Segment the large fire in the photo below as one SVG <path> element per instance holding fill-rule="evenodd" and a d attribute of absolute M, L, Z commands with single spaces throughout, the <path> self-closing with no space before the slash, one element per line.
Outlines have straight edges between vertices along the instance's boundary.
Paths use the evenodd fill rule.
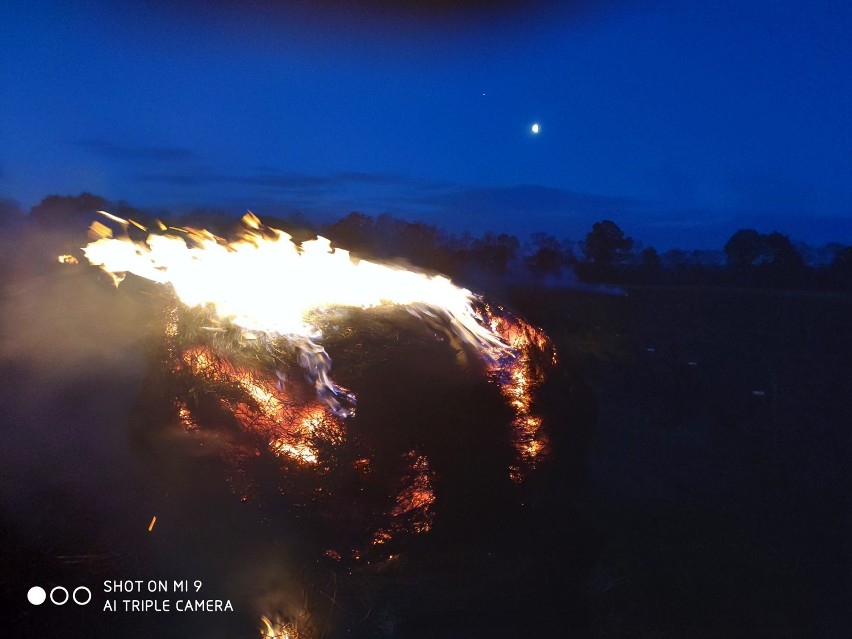
<path fill-rule="evenodd" d="M 370 478 L 374 462 L 368 450 L 356 450 L 348 457 L 338 453 L 347 441 L 347 422 L 355 412 L 356 396 L 331 380 L 331 356 L 324 350 L 322 327 L 338 320 L 340 308 L 402 307 L 423 320 L 434 331 L 444 331 L 461 348 L 475 352 L 511 410 L 516 460 L 507 473 L 518 483 L 548 452 L 548 440 L 533 404 L 534 391 L 544 380 L 546 366 L 555 363 L 556 354 L 547 336 L 531 325 L 443 277 L 357 259 L 322 237 L 296 244 L 286 232 L 263 226 L 252 213 L 243 217 L 243 231 L 234 242 L 201 230 L 160 226 L 157 232 L 150 232 L 139 224 L 104 213 L 125 232 L 118 235 L 99 221 L 91 226 L 96 238 L 82 250 L 89 262 L 107 272 L 118 286 L 128 273 L 171 287 L 181 305 L 173 308 L 165 326 L 169 368 L 178 378 L 191 381 L 174 398 L 176 417 L 187 431 L 200 431 L 213 414 L 188 398 L 207 386 L 218 415 L 225 415 L 241 432 L 240 454 L 247 456 L 270 454 L 289 468 L 312 469 L 321 476 L 329 472 L 330 459 L 346 464 L 352 478 Z M 411 449 L 400 456 L 400 481 L 383 520 L 376 521 L 364 541 L 374 549 L 383 549 L 399 533 L 420 534 L 430 531 L 435 515 L 434 477 L 427 455 Z M 293 636 L 292 629 L 264 620 L 265 637 Z M 148 234 L 144 241 L 134 241 L 126 231 L 130 227 Z M 327 498 L 330 489 L 320 481 L 314 490 L 320 499 Z M 194 321 L 192 339 L 187 339 L 186 324 Z M 342 554 L 331 548 L 325 555 L 338 560 Z M 234 357 L 235 352 L 252 353 L 252 357 Z M 358 549 L 349 549 L 353 559 L 360 556 Z M 231 347 L 221 348 L 223 338 Z"/>
<path fill-rule="evenodd" d="M 109 227 L 96 222 L 91 229 L 101 237 L 83 249 L 87 259 L 113 276 L 117 284 L 129 273 L 172 286 L 180 301 L 188 307 L 212 307 L 217 317 L 226 319 L 251 335 L 289 340 L 299 351 L 300 362 L 313 378 L 319 395 L 342 417 L 348 412 L 345 394 L 329 378 L 330 360 L 319 343 L 322 336 L 314 316 L 334 307 L 372 307 L 389 304 L 401 305 L 424 317 L 442 316 L 456 336 L 477 348 L 484 358 L 495 362 L 516 357 L 514 350 L 483 321 L 483 316 L 474 309 L 476 299 L 470 291 L 456 286 L 446 277 L 432 276 L 362 260 L 352 260 L 347 250 L 331 248 L 330 241 L 322 237 L 296 245 L 286 232 L 264 227 L 252 213 L 242 218 L 246 228 L 239 239 L 229 243 L 205 230 L 166 228 L 164 233 L 148 235 L 145 244 L 134 243 L 129 237 L 114 238 Z M 270 278 L 279 284 L 271 291 Z M 126 226 L 128 221 L 108 216 Z"/>
<path fill-rule="evenodd" d="M 547 449 L 547 439 L 541 431 L 541 418 L 532 413 L 532 392 L 543 381 L 544 373 L 534 361 L 533 353 L 548 353 L 555 363 L 555 352 L 544 334 L 521 319 L 490 306 L 467 289 L 456 286 L 449 279 L 354 258 L 322 237 L 296 245 L 286 232 L 265 227 L 252 213 L 243 217 L 244 229 L 239 239 L 229 242 L 205 230 L 160 226 L 160 233 L 149 233 L 144 243 L 132 241 L 128 235 L 114 237 L 110 228 L 96 221 L 91 230 L 99 237 L 82 250 L 89 262 L 110 274 L 118 285 L 128 273 L 171 286 L 184 306 L 211 309 L 214 317 L 238 328 L 246 340 L 259 340 L 266 348 L 274 350 L 278 341 L 289 342 L 323 402 L 337 418 L 346 418 L 354 409 L 355 397 L 335 384 L 330 377 L 331 360 L 321 345 L 322 335 L 318 325 L 324 314 L 337 307 L 368 308 L 395 304 L 430 322 L 441 322 L 457 337 L 478 351 L 515 414 L 516 446 L 522 463 L 531 467 Z M 278 424 L 286 422 L 282 402 L 263 382 L 241 373 L 246 390 L 257 399 L 264 420 Z M 305 446 L 280 438 L 272 446 L 311 461 L 311 453 Z M 328 421 L 321 408 L 313 407 L 311 414 L 297 417 L 309 432 L 311 423 Z M 112 221 L 147 231 L 137 223 L 103 213 Z M 204 366 L 203 358 L 195 366 L 200 373 Z M 520 477 L 521 468 L 514 468 L 513 476 Z"/>

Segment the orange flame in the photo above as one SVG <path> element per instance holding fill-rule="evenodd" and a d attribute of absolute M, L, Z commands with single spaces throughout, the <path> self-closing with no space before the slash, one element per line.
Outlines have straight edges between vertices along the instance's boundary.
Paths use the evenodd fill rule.
<path fill-rule="evenodd" d="M 260 637 L 263 639 L 299 639 L 306 636 L 305 633 L 301 632 L 297 623 L 284 621 L 277 616 L 271 619 L 263 615 L 261 618 L 262 627 L 260 629 Z"/>
<path fill-rule="evenodd" d="M 310 464 L 318 463 L 318 453 L 314 444 L 320 440 L 339 444 L 343 439 L 343 428 L 339 421 L 326 406 L 316 401 L 305 406 L 289 397 L 284 389 L 279 388 L 277 379 L 272 375 L 264 375 L 257 371 L 234 366 L 224 358 L 203 347 L 194 347 L 183 352 L 178 366 L 186 366 L 193 375 L 240 389 L 244 393 L 239 397 L 220 397 L 219 400 L 245 431 L 259 437 L 267 448 L 276 454 Z M 180 420 L 189 431 L 198 427 L 191 412 L 184 403 L 178 406 Z"/>
<path fill-rule="evenodd" d="M 212 310 L 214 317 L 235 327 L 241 338 L 271 350 L 280 339 L 292 344 L 317 393 L 313 400 L 292 396 L 281 375 L 233 364 L 210 346 L 185 346 L 178 343 L 180 317 L 175 309 L 167 319 L 165 331 L 173 346 L 170 352 L 173 369 L 235 390 L 217 395 L 216 401 L 262 449 L 308 467 L 321 465 L 323 447 L 345 441 L 344 420 L 351 414 L 355 398 L 332 382 L 329 375 L 331 360 L 322 347 L 319 321 L 330 308 L 344 306 L 365 308 L 396 304 L 436 325 L 443 326 L 479 353 L 493 382 L 497 384 L 513 415 L 514 441 L 518 462 L 508 470 L 513 480 L 519 481 L 548 453 L 549 443 L 532 398 L 545 377 L 543 358 L 555 365 L 556 355 L 548 338 L 539 330 L 444 278 L 351 258 L 348 252 L 321 238 L 296 245 L 285 232 L 265 227 L 251 213 L 243 218 L 244 230 L 237 240 L 228 242 L 204 230 L 168 227 L 163 224 L 143 242 L 133 242 L 127 234 L 116 238 L 109 227 L 96 221 L 91 229 L 95 239 L 83 250 L 88 261 L 112 275 L 117 286 L 128 272 L 171 287 L 184 306 Z M 433 525 L 435 496 L 428 458 L 411 450 L 405 458 L 409 468 L 390 514 L 394 522 L 373 534 L 373 545 L 386 544 L 397 531 L 428 532 Z M 198 430 L 199 422 L 191 405 L 182 399 L 176 402 L 178 420 L 188 430 Z M 371 473 L 370 458 L 357 459 L 352 468 L 365 477 Z M 111 222 L 146 230 L 137 223 L 104 213 Z M 269 274 L 275 274 L 280 291 L 270 290 Z"/>
<path fill-rule="evenodd" d="M 508 362 L 498 362 L 491 365 L 490 371 L 513 412 L 514 443 L 521 462 L 529 468 L 534 468 L 538 460 L 549 451 L 549 439 L 542 429 L 543 418 L 533 413 L 533 392 L 544 382 L 545 374 L 535 358 L 535 354 L 550 355 L 548 365 L 557 365 L 556 351 L 545 334 L 520 318 L 514 318 L 505 313 L 497 314 L 489 307 L 485 307 L 491 328 L 519 355 Z M 513 466 L 510 470 L 510 477 L 517 482 L 521 481 L 525 475 L 520 466 Z"/>
<path fill-rule="evenodd" d="M 158 283 L 171 285 L 181 302 L 190 307 L 212 307 L 217 317 L 230 322 L 255 338 L 259 335 L 288 340 L 300 349 L 300 361 L 314 380 L 318 395 L 341 417 L 349 415 L 346 393 L 334 385 L 329 376 L 330 359 L 317 341 L 323 337 L 312 316 L 334 306 L 369 308 L 382 305 L 401 305 L 422 317 L 444 316 L 447 326 L 461 339 L 474 346 L 487 361 L 497 361 L 516 356 L 512 348 L 486 324 L 474 307 L 478 299 L 468 290 L 454 285 L 449 279 L 351 258 L 348 250 L 332 249 L 330 241 L 322 237 L 296 245 L 284 231 L 264 227 L 252 213 L 243 217 L 244 229 L 239 239 L 230 243 L 204 230 L 167 228 L 163 233 L 148 235 L 145 243 L 134 243 L 129 236 L 114 238 L 110 228 L 96 221 L 92 226 L 92 234 L 98 238 L 82 249 L 89 262 L 102 268 L 119 284 L 128 272 Z M 280 292 L 271 294 L 267 274 L 279 274 Z M 104 213 L 109 219 L 125 226 L 139 224 Z"/>

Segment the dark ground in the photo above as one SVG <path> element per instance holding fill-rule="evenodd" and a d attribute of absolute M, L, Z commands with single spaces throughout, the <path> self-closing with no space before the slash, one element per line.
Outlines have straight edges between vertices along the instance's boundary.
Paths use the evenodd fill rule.
<path fill-rule="evenodd" d="M 549 328 L 569 366 L 580 369 L 594 388 L 600 411 L 598 430 L 589 454 L 589 472 L 581 507 L 601 532 L 604 548 L 588 591 L 594 611 L 594 637 L 718 637 L 722 636 L 847 637 L 851 633 L 852 587 L 849 574 L 850 542 L 849 462 L 852 397 L 849 370 L 852 353 L 851 296 L 802 292 L 677 288 L 631 289 L 627 297 L 526 292 L 519 305 L 529 309 L 529 318 Z"/>
<path fill-rule="evenodd" d="M 316 608 L 316 619 L 331 619 L 324 636 L 488 637 L 847 637 L 852 629 L 849 566 L 849 432 L 852 398 L 848 370 L 852 347 L 852 298 L 847 295 L 683 288 L 630 290 L 627 296 L 526 288 L 505 297 L 524 317 L 544 327 L 556 343 L 563 364 L 541 396 L 556 444 L 556 462 L 503 509 L 494 505 L 510 486 L 475 501 L 485 519 L 466 512 L 464 499 L 453 493 L 457 517 L 403 552 L 403 562 L 349 571 L 296 556 L 309 532 L 261 504 L 243 504 L 228 490 L 220 463 L 181 444 L 165 447 L 140 434 L 140 427 L 157 416 L 145 411 L 151 332 L 143 321 L 153 304 L 146 296 L 115 289 L 92 275 L 56 267 L 30 268 L 37 255 L 12 260 L 4 255 L 2 307 L 2 482 L 1 486 L 3 626 L 17 633 L 64 637 L 146 636 L 256 637 L 256 602 L 264 592 L 281 591 L 279 599 L 296 606 L 304 586 Z M 232 617 L 107 616 L 93 611 L 34 609 L 24 599 L 32 584 L 90 585 L 112 578 L 204 579 L 209 597 L 232 597 L 243 609 Z M 453 492 L 477 474 L 477 461 L 448 457 Z M 458 413 L 464 396 L 417 409 L 422 423 Z M 411 364 L 381 372 L 386 379 L 415 377 Z M 412 409 L 404 397 L 394 397 L 384 418 Z M 152 535 L 145 528 L 155 511 L 160 522 Z M 361 398 L 381 391 L 380 376 Z M 452 384 L 445 380 L 435 385 L 445 393 Z"/>

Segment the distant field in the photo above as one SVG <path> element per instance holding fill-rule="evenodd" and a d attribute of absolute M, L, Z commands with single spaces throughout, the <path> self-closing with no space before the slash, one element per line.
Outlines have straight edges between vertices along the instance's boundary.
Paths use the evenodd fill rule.
<path fill-rule="evenodd" d="M 536 290 L 516 295 L 515 303 L 548 330 L 559 346 L 563 362 L 593 386 L 600 418 L 589 452 L 583 509 L 601 533 L 604 544 L 599 566 L 589 587 L 597 637 L 616 637 L 849 636 L 850 583 L 848 573 L 850 526 L 848 489 L 852 390 L 849 374 L 852 351 L 852 296 L 820 293 L 686 288 L 637 288 L 622 296 Z"/>

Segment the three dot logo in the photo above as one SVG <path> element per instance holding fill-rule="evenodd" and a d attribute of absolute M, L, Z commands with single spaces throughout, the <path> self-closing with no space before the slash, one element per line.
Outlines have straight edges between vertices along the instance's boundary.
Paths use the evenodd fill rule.
<path fill-rule="evenodd" d="M 66 588 L 62 586 L 56 586 L 50 590 L 49 597 L 52 604 L 60 606 L 64 605 L 71 600 L 78 605 L 82 606 L 88 604 L 92 598 L 92 593 L 86 586 L 79 586 L 75 588 L 71 592 Z M 42 605 L 48 598 L 48 594 L 45 589 L 39 586 L 34 586 L 29 589 L 27 593 L 27 599 L 33 605 Z"/>

